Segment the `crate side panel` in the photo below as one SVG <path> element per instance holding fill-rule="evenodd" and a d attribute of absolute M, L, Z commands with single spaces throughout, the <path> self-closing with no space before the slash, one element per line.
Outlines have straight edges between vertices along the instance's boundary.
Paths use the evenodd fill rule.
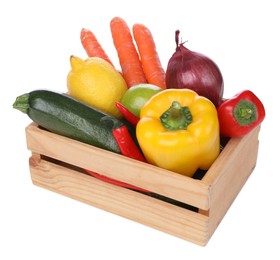
<path fill-rule="evenodd" d="M 259 128 L 258 128 L 245 137 L 241 138 L 232 139 L 228 146 L 227 146 L 223 152 L 222 156 L 227 158 L 220 163 L 215 165 L 216 169 L 212 169 L 214 173 L 207 176 L 202 180 L 206 182 L 211 186 L 211 193 L 209 216 L 210 225 L 209 231 L 211 236 L 215 230 L 242 188 L 253 171 L 255 167 L 257 159 L 259 142 L 258 140 Z M 214 174 L 219 170 L 219 175 Z"/>
<path fill-rule="evenodd" d="M 205 210 L 209 209 L 209 186 L 197 180 L 187 177 L 144 163 L 110 152 L 57 135 L 39 128 L 33 123 L 26 128 L 27 148 L 32 151 L 83 168 L 91 170 L 109 177 L 153 192 L 185 203 Z"/>
<path fill-rule="evenodd" d="M 31 177 L 34 184 L 85 203 L 129 219 L 183 239 L 201 245 L 205 245 L 208 241 L 208 217 L 161 201 L 140 193 L 106 183 L 92 177 L 71 169 L 66 168 L 62 166 L 32 156 L 30 160 L 30 167 Z"/>

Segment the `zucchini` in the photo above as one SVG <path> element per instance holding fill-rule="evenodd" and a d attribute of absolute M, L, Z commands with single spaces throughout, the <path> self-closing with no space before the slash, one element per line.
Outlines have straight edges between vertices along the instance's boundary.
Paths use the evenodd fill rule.
<path fill-rule="evenodd" d="M 133 139 L 135 140 L 135 133 L 127 122 L 109 115 L 65 94 L 46 90 L 35 90 L 28 93 L 18 96 L 13 104 L 13 108 L 17 109 L 26 114 L 36 123 L 40 126 L 54 133 L 79 141 L 113 152 L 121 154 L 120 150 L 117 143 L 112 134 L 112 130 L 123 125 L 127 125 L 133 135 Z"/>

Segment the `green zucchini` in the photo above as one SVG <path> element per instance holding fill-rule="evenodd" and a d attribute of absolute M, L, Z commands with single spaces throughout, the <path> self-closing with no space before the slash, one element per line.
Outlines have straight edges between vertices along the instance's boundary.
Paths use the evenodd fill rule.
<path fill-rule="evenodd" d="M 40 126 L 54 133 L 79 141 L 110 151 L 121 154 L 120 150 L 117 143 L 112 134 L 113 129 L 114 129 L 125 124 L 131 129 L 127 122 L 109 115 L 103 112 L 73 98 L 66 94 L 56 92 L 47 90 L 35 90 L 28 93 L 18 96 L 13 104 L 13 108 L 17 109 L 25 113 L 36 123 Z"/>

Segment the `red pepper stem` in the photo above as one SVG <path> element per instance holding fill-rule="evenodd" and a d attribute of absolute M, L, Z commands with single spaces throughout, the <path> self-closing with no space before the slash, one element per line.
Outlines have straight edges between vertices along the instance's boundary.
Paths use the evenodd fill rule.
<path fill-rule="evenodd" d="M 233 112 L 234 116 L 240 125 L 243 126 L 250 125 L 256 121 L 258 117 L 257 114 L 257 109 L 254 103 L 243 99 L 239 101 L 235 107 Z"/>
<path fill-rule="evenodd" d="M 120 127 L 113 130 L 112 133 L 120 149 L 122 155 L 134 159 L 144 162 L 146 162 L 146 160 L 142 154 L 140 150 L 135 143 L 129 132 L 128 128 L 124 125 Z"/>
<path fill-rule="evenodd" d="M 240 116 L 246 119 L 252 118 L 250 117 L 254 114 L 253 113 L 252 109 L 245 108 L 241 108 L 243 109 L 240 109 Z"/>

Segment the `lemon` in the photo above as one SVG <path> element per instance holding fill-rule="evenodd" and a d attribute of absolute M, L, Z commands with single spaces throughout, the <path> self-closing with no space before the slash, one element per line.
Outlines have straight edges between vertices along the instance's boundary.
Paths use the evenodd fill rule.
<path fill-rule="evenodd" d="M 121 117 L 121 114 L 115 105 L 115 101 L 120 101 L 122 97 L 128 88 L 123 76 L 109 63 L 101 58 L 91 57 L 84 60 L 78 57 L 72 55 L 70 58 L 71 69 L 67 76 L 67 86 L 69 95 L 87 104 L 116 117 Z"/>

